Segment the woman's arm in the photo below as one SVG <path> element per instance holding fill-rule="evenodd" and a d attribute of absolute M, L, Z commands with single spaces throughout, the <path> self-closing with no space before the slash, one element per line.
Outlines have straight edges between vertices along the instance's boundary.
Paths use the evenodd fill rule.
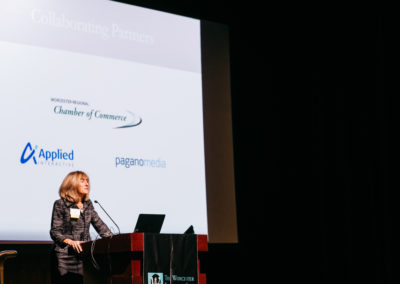
<path fill-rule="evenodd" d="M 62 200 L 58 200 L 54 203 L 53 207 L 51 224 L 50 235 L 53 241 L 57 244 L 62 247 L 65 247 L 66 245 L 64 241 L 67 237 L 63 235 L 64 227 L 64 222 L 65 218 L 64 213 Z"/>
<path fill-rule="evenodd" d="M 99 233 L 101 237 L 109 237 L 113 235 L 109 228 L 108 227 L 101 219 L 98 215 L 94 208 L 93 204 L 90 202 L 91 219 L 91 223 L 97 232 L 98 233 Z"/>

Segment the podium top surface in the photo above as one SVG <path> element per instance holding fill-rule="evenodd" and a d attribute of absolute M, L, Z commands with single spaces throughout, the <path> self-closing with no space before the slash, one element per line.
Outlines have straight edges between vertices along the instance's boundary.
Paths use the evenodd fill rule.
<path fill-rule="evenodd" d="M 93 241 L 87 242 L 82 244 L 83 253 L 90 253 L 92 248 L 94 247 L 94 253 L 108 253 L 131 252 L 143 252 L 144 248 L 144 233 L 129 233 L 125 234 L 121 234 L 115 235 L 110 238 L 104 238 Z M 198 251 L 208 251 L 208 246 L 207 235 L 197 235 L 197 241 Z"/>

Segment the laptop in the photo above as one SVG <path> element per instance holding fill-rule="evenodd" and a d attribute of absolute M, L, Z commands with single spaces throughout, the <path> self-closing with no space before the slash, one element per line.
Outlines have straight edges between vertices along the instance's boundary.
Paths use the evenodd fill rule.
<path fill-rule="evenodd" d="M 136 225 L 134 231 L 134 232 L 147 233 L 160 233 L 165 217 L 165 214 L 139 214 Z"/>

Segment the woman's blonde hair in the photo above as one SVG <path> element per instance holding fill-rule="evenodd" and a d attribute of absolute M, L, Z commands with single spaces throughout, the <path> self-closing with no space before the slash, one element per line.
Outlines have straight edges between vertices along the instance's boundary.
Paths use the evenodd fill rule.
<path fill-rule="evenodd" d="M 89 179 L 87 174 L 81 171 L 76 171 L 68 174 L 64 179 L 59 189 L 59 193 L 60 197 L 67 199 L 68 201 L 75 202 L 79 202 L 81 201 L 78 192 L 79 185 L 81 178 L 85 178 Z M 86 194 L 83 200 L 86 201 L 89 199 L 89 194 Z"/>

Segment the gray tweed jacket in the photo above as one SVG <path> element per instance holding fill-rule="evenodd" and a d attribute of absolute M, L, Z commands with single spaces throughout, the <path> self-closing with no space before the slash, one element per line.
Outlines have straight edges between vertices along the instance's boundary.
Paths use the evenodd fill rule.
<path fill-rule="evenodd" d="M 74 202 L 71 202 L 65 199 L 60 199 L 55 201 L 53 208 L 50 235 L 54 242 L 53 248 L 56 261 L 55 264 L 61 276 L 70 273 L 83 275 L 83 261 L 81 255 L 76 254 L 70 247 L 62 242 L 67 238 L 77 241 L 90 241 L 89 228 L 91 224 L 102 237 L 108 237 L 113 235 L 107 226 L 100 218 L 95 210 L 91 201 L 90 200 L 83 202 L 83 209 L 78 213 L 79 218 L 71 218 L 71 208 L 79 210 Z"/>
<path fill-rule="evenodd" d="M 62 242 L 68 238 L 77 241 L 90 241 L 89 229 L 91 223 L 101 237 L 108 237 L 113 235 L 107 226 L 100 218 L 95 210 L 93 205 L 90 200 L 84 202 L 79 218 L 71 218 L 71 208 L 78 209 L 75 203 L 62 198 L 55 201 L 53 208 L 50 235 L 55 244 L 55 251 L 67 253 L 68 249 L 66 244 Z"/>

